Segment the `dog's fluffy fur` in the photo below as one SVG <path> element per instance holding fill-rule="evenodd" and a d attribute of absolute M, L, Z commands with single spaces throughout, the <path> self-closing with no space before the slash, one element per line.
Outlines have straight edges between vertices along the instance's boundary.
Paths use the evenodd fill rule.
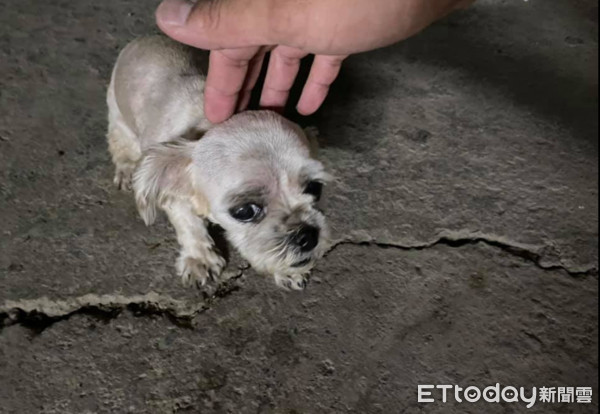
<path fill-rule="evenodd" d="M 139 212 L 147 225 L 154 223 L 158 208 L 164 210 L 175 228 L 181 249 L 176 268 L 185 283 L 204 285 L 209 278 L 217 279 L 226 263 L 216 249 L 206 227 L 207 219 L 223 227 L 230 242 L 257 271 L 274 275 L 277 284 L 287 289 L 303 289 L 306 283 L 306 275 L 328 247 L 328 232 L 324 216 L 315 206 L 317 197 L 307 189 L 307 185 L 326 182 L 328 177 L 321 164 L 312 157 L 308 138 L 298 126 L 270 111 L 250 111 L 236 115 L 222 124 L 212 125 L 204 118 L 202 97 L 207 54 L 160 36 L 138 38 L 123 49 L 114 68 L 107 96 L 109 115 L 108 144 L 116 170 L 114 183 L 121 188 L 133 188 Z M 244 222 L 232 217 L 237 208 L 248 214 L 258 212 L 252 221 Z M 298 236 L 306 228 L 312 229 L 313 240 L 316 231 L 318 238 L 315 246 Z"/>

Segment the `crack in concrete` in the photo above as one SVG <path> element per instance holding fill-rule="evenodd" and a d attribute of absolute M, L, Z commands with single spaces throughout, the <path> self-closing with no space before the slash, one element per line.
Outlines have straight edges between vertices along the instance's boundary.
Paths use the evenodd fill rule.
<path fill-rule="evenodd" d="M 152 292 L 144 295 L 127 296 L 117 295 L 100 295 L 90 294 L 75 298 L 65 300 L 53 301 L 47 298 L 17 301 L 18 302 L 8 301 L 0 311 L 0 329 L 17 324 L 27 327 L 37 334 L 42 332 L 55 323 L 67 320 L 78 314 L 84 314 L 100 320 L 108 321 L 115 318 L 125 310 L 130 310 L 133 314 L 152 315 L 165 315 L 178 326 L 185 326 L 197 314 L 205 310 L 205 304 L 190 306 L 178 300 Z"/>
<path fill-rule="evenodd" d="M 154 315 L 165 316 L 176 326 L 189 329 L 193 328 L 193 321 L 196 316 L 209 309 L 216 299 L 223 298 L 230 295 L 240 288 L 234 281 L 242 277 L 247 268 L 242 268 L 239 273 L 217 286 L 216 290 L 211 295 L 204 291 L 204 300 L 200 303 L 193 304 L 154 292 L 141 295 L 128 296 L 107 294 L 103 295 L 89 294 L 79 297 L 63 300 L 51 300 L 45 297 L 37 299 L 14 301 L 7 301 L 0 309 L 0 334 L 5 327 L 16 325 L 21 325 L 31 330 L 34 335 L 38 335 L 57 322 L 65 321 L 76 315 L 87 315 L 99 320 L 108 321 L 117 317 L 124 311 L 128 311 L 137 316 L 150 316 Z"/>
<path fill-rule="evenodd" d="M 575 267 L 569 267 L 560 262 L 556 263 L 545 263 L 545 252 L 549 246 L 543 246 L 529 245 L 510 241 L 503 238 L 477 233 L 451 232 L 445 232 L 436 239 L 427 243 L 420 244 L 408 245 L 392 242 L 381 242 L 368 238 L 364 240 L 345 239 L 339 240 L 332 245 L 327 252 L 326 257 L 341 245 L 376 246 L 380 248 L 388 248 L 406 251 L 417 251 L 429 249 L 439 245 L 443 245 L 455 248 L 471 245 L 483 244 L 499 249 L 512 255 L 526 260 L 532 263 L 537 267 L 546 271 L 561 270 L 574 277 L 598 275 L 598 267 L 594 265 Z"/>
<path fill-rule="evenodd" d="M 192 304 L 153 292 L 143 295 L 128 296 L 116 295 L 100 295 L 90 294 L 75 298 L 57 301 L 46 298 L 16 301 L 7 301 L 0 309 L 0 334 L 5 327 L 19 325 L 29 328 L 37 335 L 55 323 L 67 320 L 78 314 L 83 314 L 107 321 L 115 318 L 124 311 L 129 311 L 138 316 L 162 315 L 167 317 L 171 322 L 180 327 L 193 328 L 193 321 L 196 316 L 209 309 L 215 300 L 229 296 L 241 288 L 234 282 L 242 277 L 249 267 L 242 267 L 239 273 L 218 286 L 212 295 L 205 293 L 204 301 L 199 304 Z M 455 248 L 482 243 L 526 260 L 546 271 L 561 270 L 574 277 L 597 275 L 598 271 L 597 266 L 570 268 L 562 264 L 543 264 L 545 246 L 526 245 L 479 233 L 451 233 L 447 232 L 429 243 L 410 245 L 388 242 L 379 242 L 372 239 L 359 240 L 343 239 L 333 243 L 325 255 L 330 254 L 339 247 L 345 245 L 372 246 L 410 251 L 419 251 L 443 245 Z"/>

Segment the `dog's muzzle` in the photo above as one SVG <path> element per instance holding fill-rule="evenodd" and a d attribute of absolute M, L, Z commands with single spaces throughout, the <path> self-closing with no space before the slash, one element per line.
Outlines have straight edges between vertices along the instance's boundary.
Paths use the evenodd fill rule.
<path fill-rule="evenodd" d="M 304 224 L 300 227 L 297 232 L 294 233 L 291 239 L 291 243 L 299 249 L 303 253 L 307 253 L 313 250 L 318 244 L 319 240 L 319 236 L 320 230 L 313 226 Z"/>

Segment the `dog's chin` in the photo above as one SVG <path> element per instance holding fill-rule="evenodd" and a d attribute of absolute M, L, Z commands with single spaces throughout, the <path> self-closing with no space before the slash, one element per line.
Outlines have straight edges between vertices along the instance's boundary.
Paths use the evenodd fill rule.
<path fill-rule="evenodd" d="M 312 270 L 318 259 L 323 255 L 314 253 L 310 255 L 299 255 L 291 253 L 283 259 L 281 256 L 259 257 L 246 257 L 251 266 L 260 273 L 275 275 L 276 274 L 282 275 L 307 274 Z"/>
<path fill-rule="evenodd" d="M 293 274 L 305 274 L 310 272 L 314 266 L 317 258 L 309 257 L 310 258 L 295 259 L 293 262 L 288 260 L 284 261 L 273 258 L 273 260 L 264 260 L 264 258 L 256 260 L 252 260 L 251 258 L 246 258 L 252 267 L 253 268 L 260 273 L 273 275 L 278 274 L 286 275 Z"/>
<path fill-rule="evenodd" d="M 299 269 L 301 270 L 307 267 L 313 268 L 312 267 L 313 263 L 313 259 L 312 257 L 308 257 L 293 263 L 290 267 L 297 270 Z"/>

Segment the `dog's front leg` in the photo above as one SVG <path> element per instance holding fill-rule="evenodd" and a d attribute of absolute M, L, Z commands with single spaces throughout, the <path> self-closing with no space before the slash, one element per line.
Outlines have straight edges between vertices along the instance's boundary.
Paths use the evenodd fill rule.
<path fill-rule="evenodd" d="M 177 270 L 185 286 L 199 285 L 204 286 L 209 278 L 217 280 L 225 265 L 225 261 L 216 250 L 214 243 L 207 230 L 205 220 L 195 214 L 192 204 L 186 201 L 177 200 L 169 203 L 164 208 L 177 233 L 178 242 L 181 246 L 180 256 L 177 261 Z"/>

